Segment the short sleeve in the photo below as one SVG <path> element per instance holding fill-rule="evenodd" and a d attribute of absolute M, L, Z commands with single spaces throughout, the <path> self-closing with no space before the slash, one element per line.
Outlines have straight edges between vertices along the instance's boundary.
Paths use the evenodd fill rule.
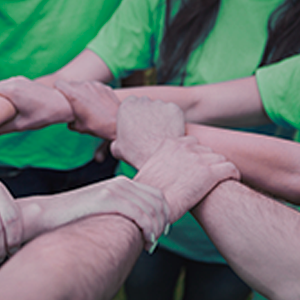
<path fill-rule="evenodd" d="M 87 47 L 98 55 L 107 65 L 115 78 L 121 78 L 127 76 L 131 71 L 149 68 L 153 63 L 153 47 L 152 43 L 153 35 L 152 12 L 153 3 L 148 3 L 156 1 L 144 0 L 123 0 L 119 7 L 110 20 L 105 25 L 94 39 L 89 43 Z"/>
<path fill-rule="evenodd" d="M 287 127 L 292 127 L 300 130 L 300 55 L 296 55 L 274 64 L 260 68 L 256 71 L 256 77 L 264 108 L 266 112 L 273 122 L 279 125 Z"/>

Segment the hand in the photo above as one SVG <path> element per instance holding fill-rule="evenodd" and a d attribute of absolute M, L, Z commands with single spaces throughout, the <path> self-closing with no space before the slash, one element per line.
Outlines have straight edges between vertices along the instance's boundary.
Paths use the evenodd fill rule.
<path fill-rule="evenodd" d="M 23 77 L 14 77 L 0 82 L 0 95 L 6 98 L 13 104 L 17 111 L 15 117 L 0 127 L 0 133 L 36 129 L 56 123 L 69 122 L 74 118 L 69 104 L 61 93 L 56 90 L 47 87 Z"/>
<path fill-rule="evenodd" d="M 111 150 L 114 156 L 127 162 L 139 169 L 156 150 L 165 138 L 176 138 L 184 135 L 185 131 L 184 118 L 183 114 L 179 107 L 171 103 L 166 104 L 161 101 L 152 101 L 145 97 L 139 98 L 132 96 L 125 99 L 119 108 L 117 120 L 117 140 L 112 143 Z"/>
<path fill-rule="evenodd" d="M 13 118 L 16 114 L 17 113 L 16 110 L 12 104 L 9 100 L 0 96 L 0 125 L 4 123 Z"/>
<path fill-rule="evenodd" d="M 21 212 L 16 202 L 2 183 L 0 183 L 0 262 L 8 255 L 12 255 L 19 249 L 21 244 L 23 241 L 23 225 Z"/>
<path fill-rule="evenodd" d="M 53 74 L 46 75 L 35 79 L 34 81 L 45 86 L 47 86 L 51 88 L 54 88 L 54 84 L 58 79 L 58 77 L 56 73 L 51 73 Z"/>
<path fill-rule="evenodd" d="M 213 153 L 211 149 L 198 144 L 196 139 L 192 137 L 184 137 L 176 139 L 167 139 L 142 167 L 136 176 L 135 180 L 160 189 L 164 194 L 169 204 L 171 211 L 171 222 L 178 220 L 181 216 L 197 204 L 201 200 L 220 182 L 229 179 L 240 179 L 240 174 L 234 165 L 226 160 L 224 156 Z"/>
<path fill-rule="evenodd" d="M 100 189 L 94 190 L 95 194 L 89 196 L 98 199 L 99 209 L 98 213 L 102 213 L 119 214 L 133 221 L 142 231 L 146 244 L 145 248 L 149 250 L 152 245 L 161 234 L 169 222 L 170 210 L 166 201 L 162 193 L 158 189 L 130 180 L 122 175 L 111 180 L 105 182 Z"/>
<path fill-rule="evenodd" d="M 120 102 L 111 88 L 99 82 L 94 81 L 90 82 L 77 83 L 73 82 L 69 83 L 62 81 L 56 81 L 55 86 L 60 92 L 64 94 L 72 107 L 75 120 L 68 125 L 70 129 L 82 133 L 86 133 L 110 140 L 114 139 L 116 135 L 116 117 Z"/>

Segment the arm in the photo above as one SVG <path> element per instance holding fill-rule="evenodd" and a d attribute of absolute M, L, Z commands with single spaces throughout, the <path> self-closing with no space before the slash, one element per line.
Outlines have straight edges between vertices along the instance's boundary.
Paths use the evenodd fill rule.
<path fill-rule="evenodd" d="M 186 128 L 187 134 L 196 137 L 200 143 L 213 149 L 216 153 L 221 153 L 234 163 L 240 171 L 244 182 L 254 187 L 294 203 L 299 204 L 300 194 L 299 182 L 300 178 L 300 145 L 297 143 L 280 139 L 254 134 L 203 126 L 192 124 L 187 124 Z"/>
<path fill-rule="evenodd" d="M 28 244 L 10 260 L 4 265 L 0 272 L 0 298 L 10 300 L 14 299 L 37 300 L 43 295 L 43 299 L 48 300 L 59 299 L 82 300 L 111 299 L 120 287 L 129 273 L 143 246 L 143 240 L 139 229 L 131 222 L 119 216 L 103 216 L 91 217 L 41 236 Z"/>
<path fill-rule="evenodd" d="M 48 196 L 37 196 L 20 199 L 16 202 L 20 209 L 22 215 L 24 232 L 23 235 L 23 242 L 28 241 L 43 233 L 91 215 L 118 214 L 123 216 L 134 222 L 142 230 L 146 243 L 146 248 L 149 249 L 152 245 L 154 237 L 156 240 L 163 231 L 169 218 L 169 209 L 161 193 L 157 190 L 130 180 L 124 177 L 119 177 L 114 179 L 98 183 L 79 189 L 59 194 Z"/>
<path fill-rule="evenodd" d="M 233 126 L 238 127 L 260 125 L 265 124 L 270 122 L 264 110 L 257 84 L 255 76 L 219 83 L 186 87 L 164 86 L 153 86 L 132 88 L 120 89 L 115 90 L 115 92 L 121 102 L 127 97 L 133 95 L 139 97 L 146 96 L 153 100 L 159 99 L 165 102 L 171 102 L 177 104 L 183 111 L 187 122 L 201 123 L 202 124 L 224 126 Z"/>
<path fill-rule="evenodd" d="M 274 195 L 295 203 L 299 203 L 300 190 L 299 185 L 300 167 L 299 144 L 279 139 L 236 131 L 227 130 L 193 124 L 186 124 L 186 134 L 195 136 L 201 144 L 212 148 L 215 152 L 223 154 L 239 168 L 245 183 Z M 135 104 L 137 98 L 131 97 L 127 103 L 132 102 L 129 109 L 122 109 L 123 102 L 119 110 L 120 114 L 119 122 L 123 123 L 119 127 L 117 142 L 112 144 L 114 155 L 134 165 L 133 157 L 146 160 L 157 144 L 152 149 L 152 143 L 149 143 L 149 138 L 145 133 L 148 129 L 158 135 L 156 141 L 168 137 L 176 137 L 182 135 L 184 131 L 174 120 L 183 121 L 183 115 L 174 109 L 176 116 L 168 113 L 165 116 L 161 101 L 158 109 L 154 114 L 149 113 L 150 104 Z M 110 113 L 104 113 L 105 117 L 98 121 L 97 116 L 102 115 L 102 111 L 108 112 L 106 108 L 100 109 L 102 105 L 96 105 L 92 102 L 98 102 L 99 98 L 87 98 L 74 96 L 83 88 L 79 85 L 75 87 L 67 84 L 59 84 L 58 87 L 70 102 L 77 120 L 79 120 L 79 131 L 104 135 L 103 128 L 109 133 L 106 137 L 114 140 L 116 127 L 114 122 L 116 118 L 117 104 L 111 112 L 113 117 L 108 117 Z M 114 102 L 108 100 L 113 96 L 106 94 L 102 98 L 104 103 Z M 108 126 L 102 126 L 105 119 Z M 122 131 L 125 137 L 122 142 Z M 136 126 L 136 124 L 143 124 L 143 121 L 145 125 Z M 158 120 L 154 121 L 154 115 Z M 141 149 L 145 152 L 145 156 Z"/>
<path fill-rule="evenodd" d="M 72 110 L 68 102 L 63 95 L 56 90 L 32 81 L 22 76 L 18 76 L 6 80 L 0 81 L 0 96 L 1 96 L 10 101 L 13 106 L 9 107 L 7 103 L 1 100 L 2 105 L 5 105 L 6 111 L 5 113 L 1 113 L 7 122 L 6 122 L 0 126 L 0 133 L 6 133 L 25 130 L 38 129 L 52 124 L 73 121 L 73 115 Z"/>
<path fill-rule="evenodd" d="M 295 203 L 299 203 L 300 187 L 299 189 L 300 171 L 300 144 L 280 139 L 254 134 L 203 126 L 194 124 L 187 124 L 185 130 L 186 134 L 192 136 L 196 137 L 200 144 L 209 147 L 217 153 L 221 153 L 229 160 L 235 164 L 240 171 L 244 182 L 254 187 L 275 195 L 284 199 Z M 183 124 L 183 115 L 170 104 L 164 104 L 158 101 L 140 101 L 136 98 L 127 98 L 121 105 L 118 113 L 117 126 L 117 140 L 112 145 L 112 151 L 114 155 L 132 164 L 138 169 L 141 163 L 147 160 L 164 138 L 168 138 L 177 137 L 183 135 L 183 131 L 180 125 Z"/>
<path fill-rule="evenodd" d="M 55 82 L 59 80 L 63 80 L 68 82 L 77 81 L 75 82 L 88 81 L 93 81 L 108 82 L 112 80 L 113 76 L 110 70 L 105 63 L 99 56 L 89 49 L 86 49 L 82 52 L 70 62 L 65 66 L 56 72 L 52 74 L 38 78 L 36 81 L 49 87 L 53 87 Z"/>
<path fill-rule="evenodd" d="M 214 243 L 234 270 L 251 286 L 269 299 L 276 300 L 287 300 L 298 299 L 300 295 L 299 281 L 300 271 L 300 241 L 298 228 L 300 220 L 299 212 L 255 192 L 237 182 L 231 181 L 226 181 L 213 190 L 193 211 L 194 216 L 204 228 Z"/>

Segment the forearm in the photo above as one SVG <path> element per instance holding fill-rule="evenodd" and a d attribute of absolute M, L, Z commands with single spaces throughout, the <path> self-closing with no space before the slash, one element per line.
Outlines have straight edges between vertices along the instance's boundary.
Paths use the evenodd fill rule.
<path fill-rule="evenodd" d="M 12 118 L 13 118 L 16 113 L 16 110 L 12 104 L 6 99 L 0 95 L 0 125 L 4 123 Z"/>
<path fill-rule="evenodd" d="M 298 212 L 277 202 L 259 194 L 249 189 L 237 182 L 228 181 L 221 184 L 214 190 L 193 210 L 194 216 L 204 228 L 210 237 L 227 261 L 240 276 L 251 286 L 269 299 L 276 300 L 298 299 L 300 295 L 299 281 L 300 271 L 300 241 L 298 229 L 300 220 L 300 216 Z"/>
<path fill-rule="evenodd" d="M 255 77 L 254 76 L 246 78 L 213 84 L 191 86 L 189 87 L 163 86 L 153 86 L 121 89 L 114 90 L 121 101 L 130 95 L 134 95 L 139 97 L 146 96 L 153 100 L 161 100 L 165 102 L 172 102 L 178 105 L 183 111 L 185 115 L 186 121 L 210 125 L 229 126 L 236 126 L 238 127 L 260 125 L 270 122 L 264 111 Z"/>
<path fill-rule="evenodd" d="M 105 186 L 105 182 L 95 184 L 80 189 L 58 194 L 47 196 L 36 196 L 18 199 L 17 201 L 22 213 L 24 229 L 24 237 L 23 235 L 24 242 L 28 241 L 43 233 L 90 215 L 101 214 L 107 213 L 106 210 L 108 209 L 107 205 L 101 204 L 104 195 L 99 188 L 104 187 Z"/>
<path fill-rule="evenodd" d="M 211 148 L 216 152 L 222 154 L 235 164 L 242 174 L 242 180 L 257 189 L 259 189 L 291 202 L 299 204 L 300 194 L 300 188 L 299 184 L 300 178 L 300 145 L 297 143 L 281 139 L 237 131 L 222 129 L 191 124 L 187 124 L 186 129 L 188 135 L 196 136 L 200 143 Z"/>
<path fill-rule="evenodd" d="M 45 85 L 53 87 L 56 80 L 63 80 L 67 82 L 76 81 L 76 82 L 87 81 L 95 81 L 108 82 L 112 80 L 113 76 L 111 72 L 104 61 L 97 55 L 91 50 L 85 49 L 76 57 L 65 66 L 54 73 L 43 77 L 38 78 L 36 81 Z"/>
<path fill-rule="evenodd" d="M 40 299 L 42 294 L 45 300 L 61 299 L 80 300 L 111 299 L 120 287 L 129 273 L 143 246 L 142 237 L 138 228 L 131 222 L 119 216 L 99 216 L 86 219 L 41 236 L 27 245 L 3 266 L 0 273 L 0 298 L 9 300 L 18 299 L 31 300 Z"/>

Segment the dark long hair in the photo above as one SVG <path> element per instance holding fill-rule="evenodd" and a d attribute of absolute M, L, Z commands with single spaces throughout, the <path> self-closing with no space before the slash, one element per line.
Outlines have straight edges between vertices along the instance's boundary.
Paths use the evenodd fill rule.
<path fill-rule="evenodd" d="M 273 12 L 269 20 L 268 25 L 268 38 L 263 57 L 260 66 L 277 62 L 283 59 L 294 55 L 300 52 L 300 0 L 287 0 Z"/>
<path fill-rule="evenodd" d="M 181 6 L 177 14 L 171 19 L 172 4 L 173 0 L 166 0 L 166 7 L 165 30 L 160 49 L 160 58 L 158 72 L 158 83 L 162 84 L 179 77 L 182 85 L 184 81 L 186 66 L 191 53 L 195 49 L 206 39 L 214 25 L 219 11 L 221 0 L 181 0 Z M 268 24 L 268 39 L 260 66 L 272 63 L 291 56 L 300 52 L 300 0 L 287 0 L 274 11 L 270 17 Z"/>

